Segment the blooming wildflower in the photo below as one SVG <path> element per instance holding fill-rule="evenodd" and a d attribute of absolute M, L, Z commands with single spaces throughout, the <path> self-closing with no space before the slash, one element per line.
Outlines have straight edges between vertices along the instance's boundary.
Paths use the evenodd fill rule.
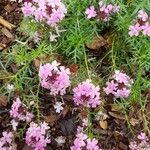
<path fill-rule="evenodd" d="M 48 124 L 44 122 L 45 123 L 40 123 L 40 125 L 37 124 L 33 122 L 32 123 L 31 121 L 30 126 L 27 131 L 26 133 L 26 137 L 25 137 L 27 145 L 35 149 L 36 150 L 44 150 L 48 143 L 50 143 L 50 141 L 49 137 L 47 133 L 47 131 L 49 128 Z"/>
<path fill-rule="evenodd" d="M 145 35 L 150 36 L 150 26 L 147 22 L 146 24 L 142 26 L 143 31 L 143 35 Z"/>
<path fill-rule="evenodd" d="M 100 1 L 99 4 L 99 9 L 96 13 L 95 7 L 94 6 L 90 6 L 90 7 L 86 9 L 85 13 L 89 19 L 94 17 L 98 16 L 98 18 L 102 21 L 106 22 L 110 20 L 111 16 L 115 13 L 118 13 L 120 9 L 120 6 L 119 6 L 115 4 L 114 5 L 112 4 L 106 4 L 102 1 Z"/>
<path fill-rule="evenodd" d="M 148 15 L 144 10 L 140 10 L 138 13 L 138 18 L 142 19 L 142 21 L 146 22 L 148 19 Z"/>
<path fill-rule="evenodd" d="M 84 118 L 83 120 L 82 118 L 82 126 L 84 127 L 88 126 L 88 118 Z"/>
<path fill-rule="evenodd" d="M 14 131 L 16 131 L 17 130 L 18 122 L 17 122 L 13 119 L 12 121 L 11 119 L 11 124 Z"/>
<path fill-rule="evenodd" d="M 91 80 L 88 80 L 87 78 L 87 80 L 81 83 L 76 87 L 73 90 L 74 93 L 73 98 L 74 102 L 78 105 L 80 105 L 80 104 L 86 107 L 90 107 L 94 108 L 100 104 L 100 94 L 99 90 L 100 90 L 99 86 L 94 86 L 91 82 Z"/>
<path fill-rule="evenodd" d="M 10 114 L 11 117 L 16 120 L 25 121 L 30 122 L 32 120 L 33 116 L 33 114 L 27 111 L 27 107 L 23 104 L 22 103 L 20 100 L 19 96 L 16 100 L 17 101 L 14 101 L 11 107 Z"/>
<path fill-rule="evenodd" d="M 75 145 L 71 146 L 71 150 L 81 150 L 86 148 L 88 150 L 101 150 L 98 145 L 98 141 L 94 138 L 92 139 L 88 138 L 88 136 L 82 132 L 84 131 L 82 130 L 77 130 L 76 140 L 75 138 L 74 143 L 74 144 Z M 80 128 L 79 126 L 78 128 Z"/>
<path fill-rule="evenodd" d="M 142 133 L 137 136 L 138 139 L 142 141 L 148 141 L 148 138 L 145 133 L 142 132 Z"/>
<path fill-rule="evenodd" d="M 148 22 L 148 18 L 149 20 L 148 15 L 144 10 L 139 10 L 137 17 L 136 21 L 135 19 L 135 23 L 134 25 L 130 25 L 129 27 L 129 31 L 128 33 L 131 37 L 133 36 L 137 36 L 141 33 L 140 32 L 144 34 L 142 35 L 149 36 L 150 36 L 150 26 Z"/>
<path fill-rule="evenodd" d="M 16 149 L 12 149 L 13 145 L 12 141 L 13 143 L 13 136 L 12 132 L 6 132 L 6 131 L 2 133 L 2 137 L 0 139 L 0 150 L 14 150 Z"/>
<path fill-rule="evenodd" d="M 54 107 L 56 111 L 56 113 L 60 113 L 64 108 L 62 107 L 63 103 L 59 102 L 56 102 L 54 106 Z"/>
<path fill-rule="evenodd" d="M 107 95 L 111 94 L 115 97 L 113 98 L 127 98 L 129 96 L 130 92 L 131 85 L 133 84 L 133 80 L 128 76 L 124 73 L 123 73 L 118 70 L 116 70 L 114 75 L 112 76 L 112 80 L 110 80 L 110 81 L 106 83 L 106 88 L 105 86 L 104 90 Z"/>
<path fill-rule="evenodd" d="M 135 24 L 137 25 L 133 25 L 129 26 L 129 33 L 127 33 L 131 36 L 138 36 L 139 34 L 140 29 L 141 29 L 139 25 L 140 24 Z"/>
<path fill-rule="evenodd" d="M 61 2 L 61 0 L 31 0 L 33 1 L 28 1 L 24 2 L 22 9 L 22 13 L 23 12 L 25 16 L 30 16 L 35 17 L 35 19 L 36 21 L 45 22 L 49 25 L 52 26 L 56 26 L 65 16 L 65 15 L 67 12 L 65 5 Z"/>
<path fill-rule="evenodd" d="M 31 16 L 33 13 L 35 9 L 32 5 L 32 3 L 29 3 L 25 2 L 23 8 L 22 6 L 22 11 L 25 16 Z"/>
<path fill-rule="evenodd" d="M 149 140 L 145 133 L 141 132 L 143 133 L 140 133 L 137 137 L 137 139 L 140 141 L 136 142 L 137 141 L 130 142 L 129 147 L 131 150 L 150 150 L 150 144 L 148 142 Z"/>
<path fill-rule="evenodd" d="M 94 6 L 90 6 L 90 7 L 86 9 L 85 14 L 86 14 L 88 19 L 96 17 L 97 15 L 96 11 Z"/>
<path fill-rule="evenodd" d="M 54 61 L 50 64 L 48 63 L 42 66 L 40 66 L 39 73 L 40 80 L 41 86 L 45 88 L 50 90 L 50 94 L 52 95 L 56 95 L 60 93 L 60 95 L 64 95 L 66 93 L 66 89 L 70 86 L 70 81 L 69 77 L 70 73 L 70 70 L 65 68 L 64 66 L 60 66 L 60 64 L 55 61 Z"/>
<path fill-rule="evenodd" d="M 66 138 L 62 136 L 59 136 L 55 139 L 59 146 L 60 145 L 61 145 L 65 143 L 66 142 Z"/>
<path fill-rule="evenodd" d="M 100 150 L 99 146 L 98 145 L 97 146 L 98 142 L 95 138 L 92 139 L 88 138 L 87 141 L 87 147 L 86 145 L 87 150 Z"/>

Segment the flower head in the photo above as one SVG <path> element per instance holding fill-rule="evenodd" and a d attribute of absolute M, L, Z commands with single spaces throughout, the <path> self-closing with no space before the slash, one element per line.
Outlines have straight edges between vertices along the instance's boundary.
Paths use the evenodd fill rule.
<path fill-rule="evenodd" d="M 100 104 L 100 95 L 99 90 L 100 90 L 99 86 L 94 86 L 91 82 L 91 81 L 87 79 L 87 80 L 81 83 L 76 87 L 73 90 L 74 93 L 73 98 L 74 102 L 78 105 L 80 105 L 80 104 L 86 107 L 92 107 L 94 108 Z"/>
<path fill-rule="evenodd" d="M 44 150 L 47 144 L 51 142 L 50 141 L 49 137 L 47 133 L 47 131 L 49 128 L 48 124 L 44 122 L 39 124 L 39 125 L 33 122 L 32 123 L 31 121 L 30 126 L 27 131 L 26 134 L 26 142 L 28 145 L 29 146 L 30 146 L 36 150 Z"/>
<path fill-rule="evenodd" d="M 106 88 L 105 86 L 104 90 L 107 95 L 111 94 L 115 97 L 113 98 L 126 98 L 128 97 L 130 93 L 130 89 L 133 82 L 133 80 L 128 76 L 124 73 L 118 70 L 116 70 L 114 75 L 113 75 L 111 80 L 110 81 L 106 83 Z"/>
<path fill-rule="evenodd" d="M 96 11 L 94 6 L 90 6 L 90 7 L 86 9 L 85 14 L 86 14 L 88 19 L 96 17 L 97 15 Z"/>
<path fill-rule="evenodd" d="M 65 5 L 60 1 L 62 0 L 28 0 L 24 2 L 22 9 L 23 14 L 26 16 L 35 17 L 35 19 L 36 21 L 45 22 L 51 26 L 52 26 L 52 27 L 57 25 L 65 16 L 65 15 L 67 12 Z"/>
<path fill-rule="evenodd" d="M 40 67 L 39 72 L 40 82 L 42 87 L 43 87 L 50 90 L 50 94 L 52 95 L 56 95 L 60 93 L 60 95 L 64 95 L 66 93 L 66 89 L 70 86 L 70 81 L 69 77 L 70 73 L 70 70 L 65 68 L 64 66 L 60 66 L 60 64 L 55 61 L 54 61 L 50 64 L 48 63 Z"/>
<path fill-rule="evenodd" d="M 11 107 L 10 114 L 11 117 L 16 120 L 24 121 L 31 122 L 32 118 L 33 118 L 33 114 L 27 111 L 27 109 L 26 105 L 24 105 L 21 101 L 19 97 L 15 100 L 17 101 L 14 101 Z"/>

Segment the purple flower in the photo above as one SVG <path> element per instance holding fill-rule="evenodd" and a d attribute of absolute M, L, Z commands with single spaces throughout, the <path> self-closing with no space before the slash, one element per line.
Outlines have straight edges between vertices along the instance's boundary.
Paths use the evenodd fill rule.
<path fill-rule="evenodd" d="M 35 11 L 35 7 L 33 7 L 32 3 L 29 3 L 25 2 L 22 8 L 22 11 L 25 16 L 29 16 L 33 15 L 34 11 Z"/>
<path fill-rule="evenodd" d="M 6 131 L 2 133 L 2 137 L 0 139 L 0 150 L 15 150 L 13 147 L 13 137 L 14 139 L 12 132 L 6 132 Z"/>
<path fill-rule="evenodd" d="M 147 142 L 145 141 L 148 141 L 148 138 L 144 132 L 141 132 L 137 137 L 139 140 Z"/>
<path fill-rule="evenodd" d="M 90 7 L 86 9 L 85 14 L 86 14 L 88 19 L 96 17 L 97 15 L 96 11 L 94 6 L 90 6 Z"/>
<path fill-rule="evenodd" d="M 97 144 L 98 144 L 98 139 L 97 141 L 94 137 L 93 139 L 88 138 L 87 141 L 87 147 L 86 145 L 87 150 L 101 150 Z"/>
<path fill-rule="evenodd" d="M 134 36 L 138 36 L 140 31 L 141 31 L 141 29 L 139 25 L 140 24 L 135 24 L 137 25 L 133 25 L 129 26 L 129 33 L 128 33 L 131 37 Z"/>
<path fill-rule="evenodd" d="M 142 26 L 144 36 L 145 35 L 150 36 L 150 26 L 147 22 L 146 24 Z"/>
<path fill-rule="evenodd" d="M 131 25 L 129 26 L 129 30 L 128 34 L 131 36 L 137 36 L 141 33 L 140 32 L 144 34 L 142 35 L 150 36 L 150 26 L 148 20 L 149 19 L 147 14 L 144 10 L 140 10 L 138 13 L 138 15 L 135 25 Z"/>
<path fill-rule="evenodd" d="M 114 75 L 113 75 L 111 80 L 110 81 L 106 83 L 106 87 L 104 88 L 103 88 L 105 92 L 107 95 L 111 94 L 115 97 L 113 98 L 126 98 L 130 95 L 131 87 L 132 83 L 133 85 L 133 81 L 134 80 L 130 79 L 130 77 L 118 70 L 116 70 Z"/>
<path fill-rule="evenodd" d="M 54 61 L 50 64 L 48 63 L 40 67 L 39 72 L 39 74 L 41 86 L 45 88 L 50 90 L 50 94 L 52 95 L 56 95 L 60 93 L 60 95 L 64 95 L 66 93 L 66 89 L 70 86 L 70 80 L 69 78 L 70 74 L 70 70 L 65 68 L 64 66 L 60 66 L 60 64 L 55 61 Z"/>
<path fill-rule="evenodd" d="M 19 97 L 15 100 L 17 101 L 14 101 L 11 107 L 10 114 L 11 117 L 16 120 L 24 121 L 31 122 L 32 118 L 33 118 L 33 114 L 27 111 L 27 109 L 26 105 L 22 104 L 22 103 Z"/>
<path fill-rule="evenodd" d="M 100 89 L 98 85 L 97 87 L 92 84 L 90 79 L 89 81 L 87 78 L 87 80 L 81 83 L 76 87 L 73 90 L 74 93 L 73 98 L 74 102 L 78 105 L 80 105 L 80 104 L 86 107 L 90 107 L 94 108 L 97 107 L 100 103 L 100 95 L 99 91 Z"/>
<path fill-rule="evenodd" d="M 36 150 L 44 150 L 48 143 L 50 143 L 50 141 L 49 137 L 47 133 L 47 131 L 49 128 L 48 124 L 44 122 L 39 125 L 33 122 L 32 123 L 31 121 L 30 126 L 27 131 L 26 134 L 26 139 L 25 137 L 27 145 L 30 146 Z"/>
<path fill-rule="evenodd" d="M 65 15 L 67 12 L 65 5 L 60 1 L 62 0 L 32 0 L 34 1 L 26 2 L 25 2 L 23 7 L 22 8 L 22 12 L 23 12 L 25 16 L 30 16 L 35 17 L 36 21 L 46 22 L 48 24 L 53 27 L 54 26 L 56 26 L 65 16 Z"/>
<path fill-rule="evenodd" d="M 97 141 L 94 137 L 93 139 L 88 138 L 88 136 L 82 132 L 84 131 L 82 130 L 78 131 L 80 130 L 78 130 L 76 137 L 74 141 L 74 145 L 71 147 L 71 150 L 82 150 L 86 148 L 88 150 L 101 150 L 98 145 L 98 139 Z"/>
<path fill-rule="evenodd" d="M 138 18 L 141 19 L 142 19 L 142 21 L 146 22 L 148 19 L 148 15 L 144 10 L 140 10 L 138 13 Z"/>

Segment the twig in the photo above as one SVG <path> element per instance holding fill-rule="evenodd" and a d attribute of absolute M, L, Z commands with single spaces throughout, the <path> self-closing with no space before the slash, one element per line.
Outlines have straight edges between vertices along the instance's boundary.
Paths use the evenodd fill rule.
<path fill-rule="evenodd" d="M 2 18 L 4 17 L 0 16 L 0 24 L 1 24 L 11 30 L 11 29 L 15 28 L 15 25 L 11 24 L 11 23 L 4 19 Z"/>

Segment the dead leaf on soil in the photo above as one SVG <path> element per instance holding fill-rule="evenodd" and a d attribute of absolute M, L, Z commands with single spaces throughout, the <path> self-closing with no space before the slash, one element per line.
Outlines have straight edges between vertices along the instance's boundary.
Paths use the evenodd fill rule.
<path fill-rule="evenodd" d="M 123 120 L 125 120 L 125 117 L 123 115 L 112 112 L 108 112 L 110 116 L 111 116 L 118 119 Z"/>
<path fill-rule="evenodd" d="M 40 65 L 41 62 L 39 58 L 35 58 L 37 59 L 34 59 L 33 64 L 37 69 L 41 66 Z"/>
<path fill-rule="evenodd" d="M 105 119 L 104 121 L 99 121 L 100 127 L 105 130 L 106 129 L 108 128 L 108 123 Z"/>
<path fill-rule="evenodd" d="M 56 122 L 58 118 L 57 115 L 53 115 L 49 116 L 45 116 L 44 118 L 46 122 L 50 124 L 55 122 L 55 120 Z"/>
<path fill-rule="evenodd" d="M 14 37 L 8 29 L 4 28 L 2 28 L 1 31 L 4 35 L 11 39 L 15 38 Z"/>
<path fill-rule="evenodd" d="M 113 105 L 115 104 L 111 105 L 111 111 L 113 111 L 117 112 L 121 111 L 121 107 L 120 107 L 117 105 Z"/>
<path fill-rule="evenodd" d="M 5 96 L 0 96 L 0 108 L 2 106 L 6 106 L 7 104 L 7 97 Z"/>
<path fill-rule="evenodd" d="M 67 68 L 69 68 L 72 75 L 78 74 L 77 73 L 79 69 L 79 65 L 77 64 L 71 64 L 67 66 L 69 67 Z"/>
<path fill-rule="evenodd" d="M 136 125 L 140 123 L 138 119 L 132 118 L 131 118 L 129 122 L 130 122 L 131 125 L 135 127 Z"/>
<path fill-rule="evenodd" d="M 69 106 L 66 105 L 60 115 L 61 116 L 65 117 L 69 111 L 70 107 L 69 109 Z"/>
<path fill-rule="evenodd" d="M 86 44 L 86 46 L 90 49 L 95 50 L 99 49 L 107 44 L 107 41 L 101 36 L 97 37 L 95 37 L 91 42 Z"/>

